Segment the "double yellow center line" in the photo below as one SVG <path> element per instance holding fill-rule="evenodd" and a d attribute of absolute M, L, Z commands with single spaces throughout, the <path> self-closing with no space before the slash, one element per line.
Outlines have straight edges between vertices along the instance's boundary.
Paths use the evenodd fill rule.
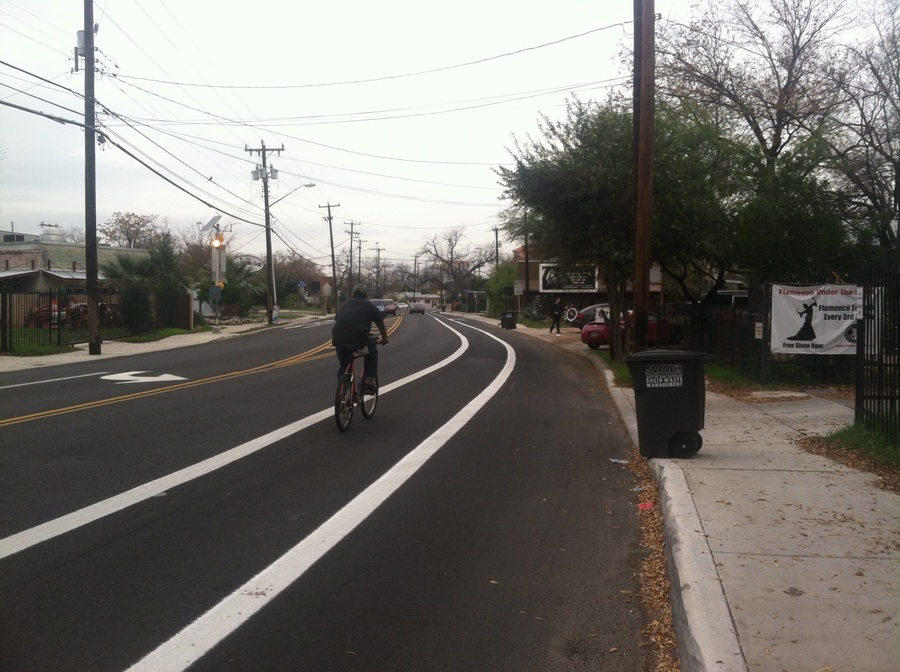
<path fill-rule="evenodd" d="M 329 341 L 297 355 L 251 368 L 192 381 L 187 381 L 158 388 L 74 405 L 0 420 L 0 428 L 47 418 L 101 407 L 173 392 L 259 373 L 333 356 L 333 347 Z M 391 334 L 398 328 L 402 317 L 389 325 L 388 333 Z"/>

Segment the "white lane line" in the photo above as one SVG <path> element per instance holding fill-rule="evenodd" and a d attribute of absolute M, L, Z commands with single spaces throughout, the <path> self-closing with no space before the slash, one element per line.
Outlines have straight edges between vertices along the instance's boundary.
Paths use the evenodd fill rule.
<path fill-rule="evenodd" d="M 98 372 L 73 376 L 29 382 L 4 386 L 0 386 L 0 390 L 10 389 L 27 386 L 52 383 L 88 377 L 100 376 L 108 374 L 110 372 L 101 371 L 103 372 Z"/>
<path fill-rule="evenodd" d="M 487 332 L 482 332 L 501 343 L 507 350 L 507 361 L 496 379 L 452 418 L 306 538 L 253 578 L 130 668 L 125 672 L 182 672 L 266 605 L 302 575 L 318 560 L 372 513 L 471 419 L 502 388 L 515 366 L 515 353 L 509 345 Z"/>
<path fill-rule="evenodd" d="M 332 416 L 334 407 L 329 408 L 275 430 L 201 462 L 40 525 L 9 536 L 0 540 L 0 560 L 30 547 L 127 508 L 235 462 Z M 389 392 L 448 365 L 460 357 L 468 348 L 468 342 L 459 332 L 449 326 L 443 325 L 460 338 L 460 347 L 445 359 L 402 379 L 381 387 L 380 394 Z"/>

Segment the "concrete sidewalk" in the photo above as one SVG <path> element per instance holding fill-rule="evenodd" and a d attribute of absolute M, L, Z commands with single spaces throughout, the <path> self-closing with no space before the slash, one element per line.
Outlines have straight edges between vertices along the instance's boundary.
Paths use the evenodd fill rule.
<path fill-rule="evenodd" d="M 838 402 L 806 395 L 752 404 L 707 391 L 703 450 L 689 460 L 655 459 L 649 461 L 659 483 L 672 587 L 672 602 L 683 672 L 714 670 L 776 672 L 882 672 L 900 669 L 900 496 L 875 487 L 873 476 L 806 452 L 795 445 L 793 440 L 811 434 L 825 434 L 853 422 L 853 410 Z M 632 390 L 609 385 L 634 442 L 638 444 Z"/>
<path fill-rule="evenodd" d="M 100 355 L 90 355 L 88 343 L 80 343 L 71 351 L 53 355 L 24 357 L 4 355 L 0 357 L 0 372 L 12 371 L 71 363 L 79 361 L 97 360 L 203 344 L 221 338 L 231 337 L 252 330 L 265 327 L 264 323 L 243 323 L 245 324 L 224 325 L 219 328 L 220 332 L 207 331 L 171 336 L 161 340 L 141 343 L 130 343 L 120 340 L 112 340 L 102 341 Z"/>

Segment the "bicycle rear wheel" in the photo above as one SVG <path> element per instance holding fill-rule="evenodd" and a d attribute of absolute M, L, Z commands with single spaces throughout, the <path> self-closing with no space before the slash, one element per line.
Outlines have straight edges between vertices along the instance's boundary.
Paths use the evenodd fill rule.
<path fill-rule="evenodd" d="M 335 419 L 339 430 L 343 432 L 348 430 L 352 421 L 353 411 L 353 378 L 348 374 L 343 374 L 339 380 L 336 391 L 335 400 Z"/>
<path fill-rule="evenodd" d="M 374 391 L 366 391 L 364 383 L 361 387 L 360 395 L 362 400 L 361 409 L 363 417 L 367 419 L 371 418 L 374 414 L 377 406 L 378 398 L 378 380 L 376 375 L 375 380 Z"/>

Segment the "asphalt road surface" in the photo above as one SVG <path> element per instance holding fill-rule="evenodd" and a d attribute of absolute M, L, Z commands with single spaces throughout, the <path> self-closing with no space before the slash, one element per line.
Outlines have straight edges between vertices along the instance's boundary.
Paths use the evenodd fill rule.
<path fill-rule="evenodd" d="M 633 477 L 624 465 L 630 443 L 600 380 L 583 360 L 545 342 L 483 322 L 432 315 L 390 317 L 391 343 L 380 350 L 381 399 L 373 420 L 357 414 L 348 433 L 339 433 L 332 412 L 337 369 L 328 323 L 266 330 L 193 347 L 0 374 L 0 670 L 7 672 L 166 670 L 317 671 L 640 670 L 642 618 L 635 575 L 641 554 Z"/>

